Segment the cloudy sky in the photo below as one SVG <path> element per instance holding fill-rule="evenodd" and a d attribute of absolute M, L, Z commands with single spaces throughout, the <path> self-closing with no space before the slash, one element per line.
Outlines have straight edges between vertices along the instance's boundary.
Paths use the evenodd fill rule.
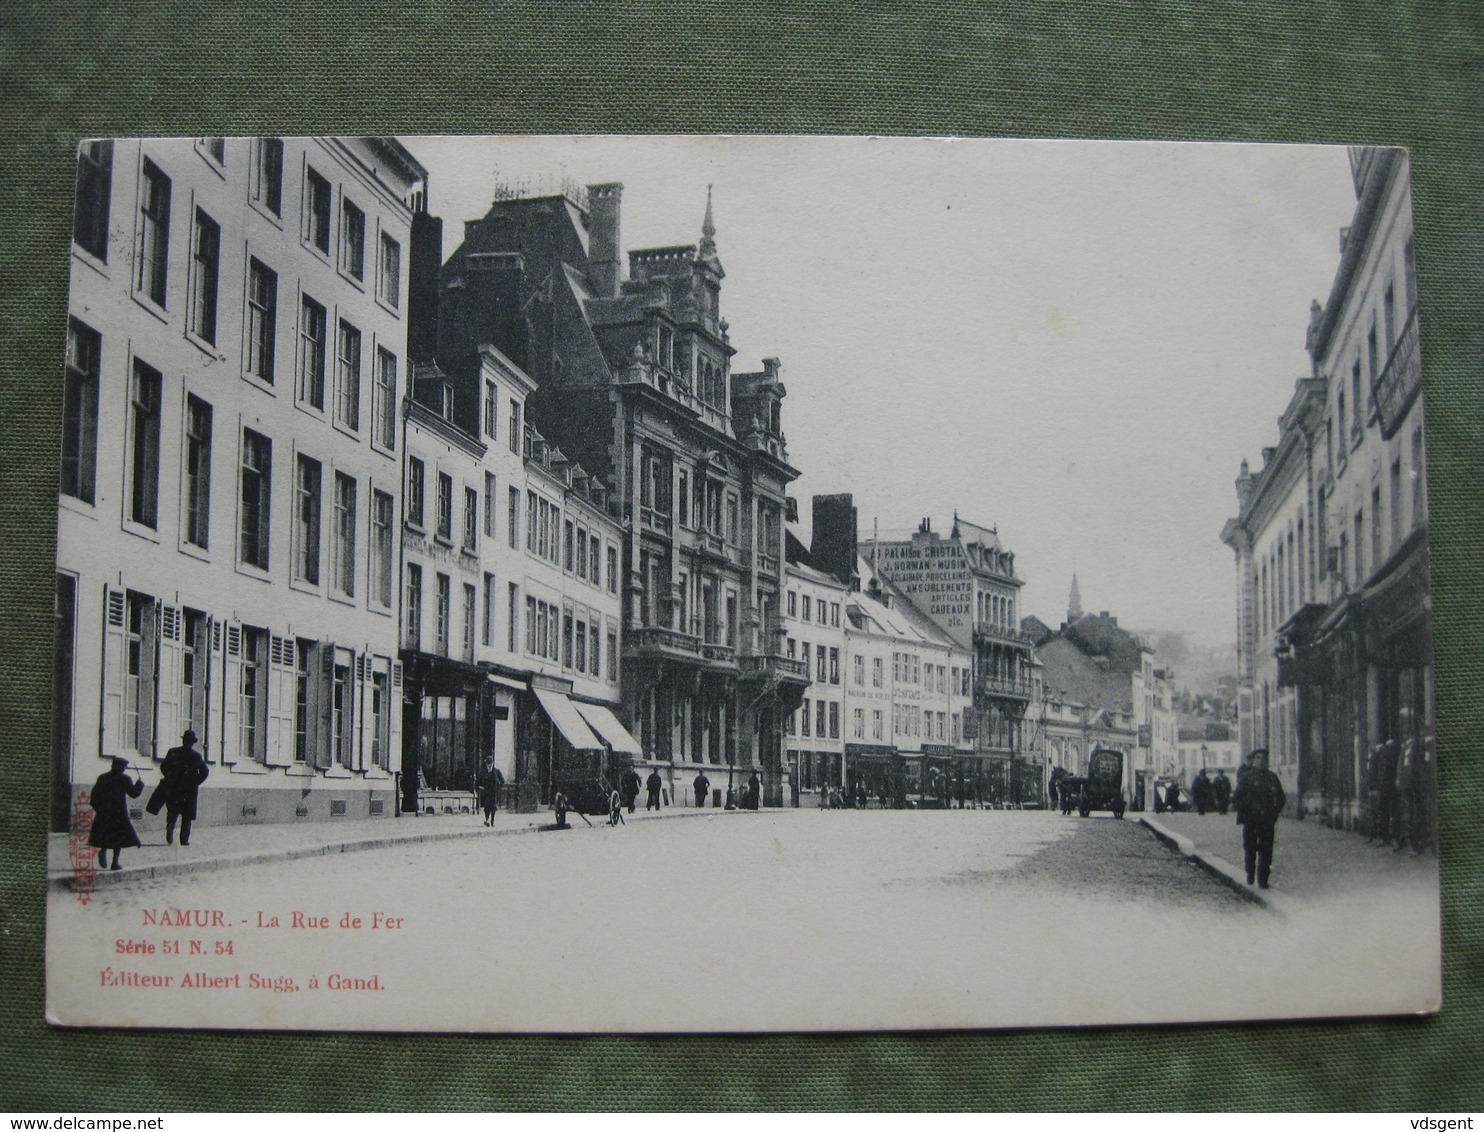
<path fill-rule="evenodd" d="M 945 534 L 954 513 L 998 529 L 1026 582 L 1021 610 L 1058 624 L 1075 571 L 1086 610 L 1110 610 L 1126 627 L 1187 630 L 1209 646 L 1235 641 L 1233 559 L 1218 533 L 1235 510 L 1234 477 L 1244 456 L 1256 469 L 1297 380 L 1309 371 L 1303 344 L 1310 300 L 1326 298 L 1355 200 L 1344 149 L 1319 147 L 902 139 L 497 137 L 403 139 L 430 171 L 430 209 L 445 219 L 445 256 L 457 246 L 464 221 L 486 213 L 497 182 L 623 182 L 622 243 L 628 249 L 696 242 L 712 187 L 719 256 L 727 273 L 721 300 L 740 371 L 778 356 L 788 391 L 783 420 L 804 520 L 813 493 L 854 492 L 863 535 L 911 528 L 925 515 Z"/>

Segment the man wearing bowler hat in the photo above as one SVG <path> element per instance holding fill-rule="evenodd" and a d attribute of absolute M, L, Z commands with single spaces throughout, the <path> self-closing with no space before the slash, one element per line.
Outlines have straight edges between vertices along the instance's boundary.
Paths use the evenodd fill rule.
<path fill-rule="evenodd" d="M 166 811 L 166 843 L 173 843 L 175 827 L 178 819 L 180 823 L 181 845 L 189 845 L 192 824 L 196 816 L 199 786 L 210 774 L 202 755 L 194 748 L 198 738 L 194 731 L 187 729 L 182 736 L 182 744 L 168 750 L 162 765 L 162 780 L 152 795 L 146 808 L 153 814 L 157 814 L 162 805 Z"/>

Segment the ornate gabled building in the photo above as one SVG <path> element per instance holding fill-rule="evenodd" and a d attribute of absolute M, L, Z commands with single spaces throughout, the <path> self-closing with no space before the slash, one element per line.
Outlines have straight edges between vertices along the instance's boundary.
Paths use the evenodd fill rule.
<path fill-rule="evenodd" d="M 713 803 L 754 769 L 761 774 L 765 805 L 784 801 L 783 720 L 798 707 L 809 680 L 801 662 L 783 656 L 783 535 L 786 487 L 799 474 L 789 463 L 780 421 L 785 391 L 775 358 L 756 373 L 734 374 L 728 324 L 719 311 L 722 279 L 709 197 L 699 243 L 631 251 L 625 275 L 620 254 L 621 184 L 602 184 L 534 197 L 503 191 L 484 218 L 467 223 L 463 241 L 441 269 L 438 356 L 454 378 L 457 398 L 478 398 L 470 363 L 480 345 L 492 343 L 536 382 L 526 409 L 546 437 L 605 486 L 615 518 L 622 522 L 623 698 L 645 757 L 681 798 L 699 769 L 715 784 Z"/>
<path fill-rule="evenodd" d="M 896 586 L 957 644 L 972 649 L 974 658 L 973 701 L 969 729 L 980 764 L 977 774 L 993 797 L 1014 802 L 1037 800 L 1041 795 L 1040 770 L 1026 763 L 1025 717 L 1034 696 L 1032 641 L 1020 628 L 1018 605 L 1022 579 L 1015 574 L 1015 555 L 1002 545 L 996 529 L 978 526 L 956 515 L 948 538 L 935 533 L 926 518 L 908 539 L 872 539 L 863 550 L 877 572 Z"/>

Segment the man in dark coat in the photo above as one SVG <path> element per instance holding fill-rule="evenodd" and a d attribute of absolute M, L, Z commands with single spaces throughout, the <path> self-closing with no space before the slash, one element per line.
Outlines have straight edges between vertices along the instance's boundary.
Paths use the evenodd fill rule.
<path fill-rule="evenodd" d="M 635 769 L 631 766 L 626 769 L 621 777 L 621 784 L 622 800 L 629 813 L 635 813 L 636 800 L 642 784 L 640 777 Z"/>
<path fill-rule="evenodd" d="M 1247 766 L 1240 776 L 1233 800 L 1238 822 L 1243 825 L 1244 860 L 1247 884 L 1252 884 L 1255 876 L 1259 888 L 1268 889 L 1272 860 L 1275 823 L 1286 803 L 1286 797 L 1277 775 L 1268 769 L 1268 750 L 1260 748 L 1252 752 Z"/>
<path fill-rule="evenodd" d="M 1179 812 L 1180 796 L 1180 789 L 1177 781 L 1171 780 L 1166 787 L 1164 802 L 1164 808 L 1173 813 Z"/>
<path fill-rule="evenodd" d="M 1223 771 L 1219 771 L 1212 785 L 1214 801 L 1219 813 L 1224 816 L 1228 813 L 1232 796 L 1232 785 L 1230 780 Z"/>
<path fill-rule="evenodd" d="M 755 770 L 749 778 L 744 804 L 747 809 L 758 810 L 760 802 L 761 783 Z"/>
<path fill-rule="evenodd" d="M 1204 767 L 1199 772 L 1191 787 L 1190 794 L 1199 816 L 1204 816 L 1207 810 L 1214 808 L 1213 787 Z"/>
<path fill-rule="evenodd" d="M 131 822 L 128 807 L 128 798 L 138 798 L 143 793 L 144 784 L 142 779 L 134 780 L 127 776 L 128 761 L 122 758 L 112 758 L 110 770 L 97 778 L 90 794 L 90 805 L 95 812 L 89 839 L 90 846 L 99 849 L 99 866 L 105 866 L 108 849 L 113 851 L 111 870 L 120 870 L 119 854 L 122 848 L 139 846 L 141 842 Z"/>
<path fill-rule="evenodd" d="M 158 813 L 162 805 L 166 811 L 166 844 L 173 844 L 177 819 L 180 824 L 180 841 L 183 846 L 189 844 L 192 824 L 197 815 L 198 790 L 210 773 L 203 757 L 195 748 L 198 737 L 194 731 L 189 729 L 182 735 L 182 744 L 167 751 L 162 767 L 162 780 L 153 793 L 146 808 L 152 814 Z"/>
<path fill-rule="evenodd" d="M 653 769 L 645 782 L 647 793 L 646 811 L 652 809 L 657 811 L 661 809 L 661 793 L 663 782 L 656 769 Z"/>
<path fill-rule="evenodd" d="M 697 807 L 704 807 L 710 786 L 709 780 L 703 772 L 699 772 L 693 782 L 693 788 Z"/>
<path fill-rule="evenodd" d="M 501 795 L 505 784 L 505 780 L 492 755 L 480 769 L 476 778 L 476 786 L 480 797 L 485 826 L 492 826 L 495 814 L 498 810 Z"/>

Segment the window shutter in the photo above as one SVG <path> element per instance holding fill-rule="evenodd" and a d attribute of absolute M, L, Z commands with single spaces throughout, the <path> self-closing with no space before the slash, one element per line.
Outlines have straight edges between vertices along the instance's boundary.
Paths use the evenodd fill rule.
<path fill-rule="evenodd" d="M 334 762 L 332 721 L 335 650 L 332 642 L 325 641 L 318 644 L 319 658 L 319 673 L 317 701 L 317 732 L 313 758 L 314 765 L 321 769 L 329 768 Z"/>
<path fill-rule="evenodd" d="M 123 751 L 123 714 L 124 710 L 126 630 L 126 596 L 123 591 L 105 587 L 105 634 L 103 656 L 102 703 L 102 717 L 100 723 L 100 756 L 106 757 Z"/>
<path fill-rule="evenodd" d="M 224 637 L 223 665 L 221 757 L 224 765 L 231 765 L 239 759 L 242 646 L 242 626 L 236 622 L 228 622 L 224 628 L 224 632 L 216 633 L 223 626 L 214 626 L 214 640 Z"/>
<path fill-rule="evenodd" d="M 296 681 L 296 639 L 273 635 L 270 641 L 268 724 L 265 751 L 265 764 L 272 766 L 287 766 L 292 762 L 294 750 L 294 716 Z"/>
<path fill-rule="evenodd" d="M 179 742 L 183 731 L 181 723 L 181 704 L 183 697 L 183 681 L 182 612 L 179 607 L 162 604 L 159 608 L 159 660 L 157 672 L 158 708 L 156 719 L 156 733 L 155 756 L 162 759 L 165 752 Z"/>
<path fill-rule="evenodd" d="M 385 708 L 388 720 L 386 751 L 384 755 L 384 766 L 389 770 L 400 768 L 403 764 L 402 750 L 403 698 L 403 668 L 400 662 L 393 661 L 390 666 L 391 672 Z"/>
<path fill-rule="evenodd" d="M 147 602 L 144 607 L 144 623 L 141 629 L 141 650 L 148 650 L 141 660 L 139 707 L 140 720 L 138 733 L 141 738 L 139 753 L 141 757 L 154 757 L 157 748 L 156 707 L 159 683 L 159 646 L 160 622 L 158 602 Z"/>

